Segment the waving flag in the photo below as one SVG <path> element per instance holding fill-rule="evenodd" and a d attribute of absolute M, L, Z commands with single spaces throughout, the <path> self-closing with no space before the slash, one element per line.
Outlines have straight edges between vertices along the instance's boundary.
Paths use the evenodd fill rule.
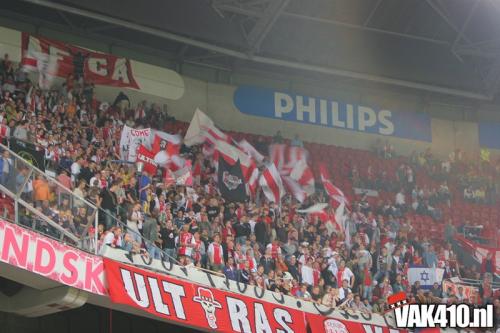
<path fill-rule="evenodd" d="M 285 192 L 281 178 L 281 177 L 274 163 L 269 163 L 263 171 L 261 176 L 259 180 L 259 183 L 267 199 L 272 202 L 279 203 Z"/>
<path fill-rule="evenodd" d="M 247 182 L 247 193 L 252 196 L 254 196 L 256 192 L 259 182 L 259 170 L 255 164 L 254 162 L 253 164 L 250 168 L 248 177 Z"/>
<path fill-rule="evenodd" d="M 166 150 L 169 145 L 172 147 L 178 146 L 180 149 L 181 141 L 181 137 L 178 135 L 173 135 L 165 132 L 153 130 L 151 133 L 153 135 L 152 144 L 152 151 L 156 153 L 161 150 Z"/>
<path fill-rule="evenodd" d="M 342 191 L 331 182 L 329 178 L 329 174 L 327 169 L 325 165 L 323 164 L 319 165 L 321 179 L 325 190 L 330 197 L 331 198 L 339 203 L 345 202 L 348 203 L 347 199 Z"/>
<path fill-rule="evenodd" d="M 253 147 L 247 140 L 243 139 L 238 144 L 238 145 L 242 150 L 248 154 L 253 158 L 260 163 L 262 163 L 264 156 Z"/>
<path fill-rule="evenodd" d="M 300 185 L 297 181 L 288 176 L 282 176 L 283 184 L 284 182 L 285 187 L 290 194 L 292 194 L 295 199 L 301 203 L 304 201 L 307 196 L 307 194 Z"/>
<path fill-rule="evenodd" d="M 222 197 L 229 202 L 245 202 L 247 199 L 246 190 L 246 186 L 241 167 L 239 160 L 233 165 L 231 165 L 224 160 L 224 158 L 220 157 L 218 167 L 218 187 Z"/>
<path fill-rule="evenodd" d="M 136 161 L 139 162 L 139 161 L 144 163 L 144 171 L 148 172 L 151 175 L 155 175 L 157 170 L 157 164 L 154 159 L 155 158 L 155 154 L 151 151 L 147 149 L 144 145 L 140 145 L 137 151 L 136 157 Z"/>
<path fill-rule="evenodd" d="M 201 110 L 197 109 L 191 121 L 185 136 L 184 139 L 184 143 L 188 146 L 192 146 L 197 144 L 201 144 L 208 140 L 210 142 L 215 145 L 217 141 L 231 142 L 231 138 L 226 134 L 216 127 L 213 121 L 204 113 Z"/>
<path fill-rule="evenodd" d="M 315 185 L 314 176 L 312 171 L 307 164 L 305 160 L 301 160 L 295 164 L 290 173 L 290 177 L 298 183 L 308 195 L 312 195 L 315 191 Z"/>
<path fill-rule="evenodd" d="M 286 145 L 284 144 L 271 144 L 269 147 L 269 160 L 273 163 L 274 163 L 278 170 L 280 170 L 286 165 L 285 156 Z"/>
<path fill-rule="evenodd" d="M 302 147 L 293 146 L 289 146 L 287 150 L 287 164 L 289 165 L 293 165 L 299 161 L 303 161 L 307 163 L 308 155 L 308 153 L 306 149 Z"/>

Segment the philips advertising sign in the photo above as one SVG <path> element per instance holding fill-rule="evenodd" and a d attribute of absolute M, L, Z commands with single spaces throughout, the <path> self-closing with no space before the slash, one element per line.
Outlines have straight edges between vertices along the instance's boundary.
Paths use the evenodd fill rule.
<path fill-rule="evenodd" d="M 480 147 L 488 148 L 493 149 L 500 149 L 500 123 L 480 122 L 478 125 L 479 139 L 479 143 Z"/>
<path fill-rule="evenodd" d="M 350 130 L 365 133 L 377 134 L 427 142 L 432 142 L 431 125 L 431 118 L 428 114 L 409 112 L 394 112 L 390 110 L 367 106 L 347 103 L 331 99 L 311 97 L 247 86 L 239 86 L 234 94 L 234 105 L 244 114 L 296 122 L 313 125 Z"/>

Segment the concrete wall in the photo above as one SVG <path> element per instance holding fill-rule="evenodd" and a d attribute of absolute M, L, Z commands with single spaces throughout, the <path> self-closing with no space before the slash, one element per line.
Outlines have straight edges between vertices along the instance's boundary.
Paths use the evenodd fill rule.
<path fill-rule="evenodd" d="M 199 331 L 154 320 L 127 314 L 87 304 L 78 309 L 62 312 L 52 315 L 36 318 L 28 318 L 15 315 L 8 313 L 0 312 L 0 332 L 5 333 L 110 333 L 163 332 L 194 333 Z"/>

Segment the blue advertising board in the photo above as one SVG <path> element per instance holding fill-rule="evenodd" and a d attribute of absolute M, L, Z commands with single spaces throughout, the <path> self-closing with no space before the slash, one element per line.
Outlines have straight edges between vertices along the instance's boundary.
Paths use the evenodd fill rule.
<path fill-rule="evenodd" d="M 478 127 L 479 139 L 479 143 L 480 147 L 488 148 L 493 149 L 500 149 L 500 123 L 484 122 L 479 122 Z"/>
<path fill-rule="evenodd" d="M 347 103 L 340 101 L 306 96 L 249 86 L 239 86 L 234 94 L 234 103 L 240 112 L 249 115 L 320 126 L 350 130 L 365 133 L 378 134 L 414 140 L 432 142 L 431 123 L 431 117 L 425 113 L 405 112 L 395 112 L 390 110 L 377 108 L 373 106 L 367 106 Z"/>

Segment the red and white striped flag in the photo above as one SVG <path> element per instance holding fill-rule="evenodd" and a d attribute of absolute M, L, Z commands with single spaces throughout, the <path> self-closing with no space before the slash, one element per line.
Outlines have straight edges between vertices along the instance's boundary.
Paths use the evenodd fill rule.
<path fill-rule="evenodd" d="M 348 203 L 347 199 L 342 191 L 331 182 L 330 179 L 328 171 L 325 165 L 324 164 L 320 164 L 319 169 L 322 182 L 325 190 L 330 197 L 331 198 L 339 203 L 343 202 Z"/>
<path fill-rule="evenodd" d="M 272 202 L 279 203 L 285 192 L 281 178 L 281 177 L 274 163 L 269 163 L 263 171 L 261 176 L 259 180 L 259 183 L 267 199 Z"/>
<path fill-rule="evenodd" d="M 289 165 L 293 165 L 298 162 L 301 161 L 305 161 L 307 164 L 308 154 L 308 153 L 306 149 L 302 147 L 293 146 L 289 146 L 287 150 L 287 164 Z"/>
<path fill-rule="evenodd" d="M 292 194 L 295 199 L 301 203 L 304 201 L 307 196 L 307 194 L 297 181 L 288 176 L 282 176 L 283 184 L 284 182 L 285 187 L 290 194 Z"/>
<path fill-rule="evenodd" d="M 270 162 L 274 163 L 278 170 L 280 170 L 286 165 L 285 156 L 286 145 L 284 144 L 271 144 L 269 147 L 269 158 Z"/>
<path fill-rule="evenodd" d="M 259 170 L 255 164 L 256 163 L 253 163 L 248 172 L 249 174 L 248 179 L 246 182 L 248 190 L 247 192 L 249 196 L 254 196 L 256 192 L 259 182 Z"/>
<path fill-rule="evenodd" d="M 257 161 L 257 162 L 262 163 L 264 156 L 253 147 L 247 140 L 243 139 L 238 144 L 238 145 L 242 150 L 248 154 Z"/>
<path fill-rule="evenodd" d="M 294 165 L 290 173 L 290 177 L 296 181 L 303 189 L 308 195 L 314 194 L 315 190 L 315 183 L 314 176 L 312 171 L 307 164 L 305 160 L 301 160 Z"/>
<path fill-rule="evenodd" d="M 201 110 L 197 109 L 191 121 L 188 129 L 184 138 L 184 142 L 187 146 L 191 146 L 203 143 L 207 141 L 211 142 L 212 144 L 216 144 L 217 141 L 224 141 L 228 143 L 232 141 L 230 136 L 226 134 L 215 126 L 214 122 L 204 113 Z"/>

